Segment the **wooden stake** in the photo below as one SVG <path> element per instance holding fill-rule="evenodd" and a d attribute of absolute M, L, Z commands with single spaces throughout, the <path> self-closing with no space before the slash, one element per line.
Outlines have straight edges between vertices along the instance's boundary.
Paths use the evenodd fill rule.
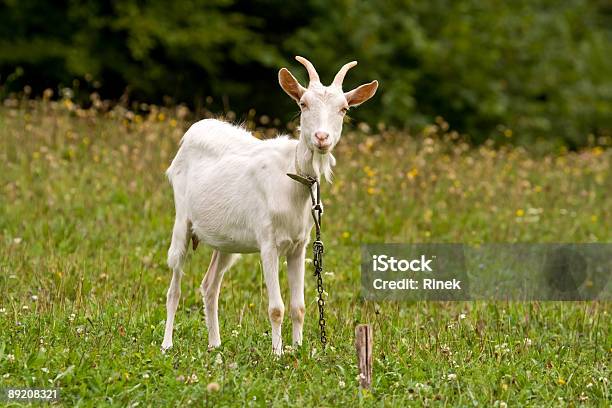
<path fill-rule="evenodd" d="M 369 389 L 371 387 L 372 379 L 372 358 L 373 338 L 371 325 L 365 324 L 359 324 L 355 330 L 355 342 L 358 359 L 359 375 L 359 382 L 361 388 Z"/>

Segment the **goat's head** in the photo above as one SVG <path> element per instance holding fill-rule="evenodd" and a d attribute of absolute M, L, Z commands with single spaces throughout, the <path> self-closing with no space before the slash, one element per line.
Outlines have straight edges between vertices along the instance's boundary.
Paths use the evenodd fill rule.
<path fill-rule="evenodd" d="M 359 105 L 372 97 L 376 91 L 379 83 L 375 80 L 360 86 L 349 92 L 343 92 L 342 85 L 345 75 L 349 69 L 357 65 L 356 61 L 349 62 L 342 67 L 336 75 L 331 85 L 325 87 L 320 81 L 319 76 L 311 62 L 297 55 L 296 60 L 306 67 L 309 77 L 309 84 L 307 88 L 301 86 L 294 76 L 284 67 L 279 72 L 279 82 L 284 91 L 297 102 L 301 109 L 300 126 L 301 137 L 306 143 L 311 151 L 325 154 L 332 150 L 340 138 L 341 134 L 344 116 L 350 107 Z"/>

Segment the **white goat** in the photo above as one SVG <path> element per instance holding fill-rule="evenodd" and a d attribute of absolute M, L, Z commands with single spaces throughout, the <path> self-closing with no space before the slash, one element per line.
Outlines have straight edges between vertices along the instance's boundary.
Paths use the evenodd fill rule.
<path fill-rule="evenodd" d="M 285 311 L 279 284 L 279 256 L 286 256 L 291 300 L 291 316 L 293 324 L 293 343 L 300 346 L 305 311 L 304 294 L 305 251 L 313 225 L 308 188 L 288 177 L 287 173 L 330 179 L 335 160 L 330 152 L 341 137 L 343 119 L 349 107 L 359 105 L 373 96 L 379 86 L 376 80 L 346 93 L 342 91 L 342 82 L 348 70 L 357 64 L 353 61 L 343 66 L 328 87 L 322 85 L 312 63 L 298 55 L 297 60 L 306 67 L 309 75 L 309 87 L 304 89 L 286 68 L 279 70 L 279 82 L 284 91 L 299 104 L 301 111 L 299 141 L 283 136 L 269 140 L 258 140 L 244 129 L 212 118 L 196 122 L 184 135 L 178 152 L 167 172 L 174 191 L 176 214 L 168 260 L 173 275 L 167 295 L 167 316 L 162 350 L 172 347 L 173 323 L 181 291 L 182 266 L 190 239 L 201 241 L 214 249 L 211 262 L 201 285 L 201 291 L 204 296 L 209 348 L 221 345 L 218 321 L 218 299 L 223 276 L 240 254 L 260 252 L 269 299 L 268 313 L 272 328 L 272 346 L 274 354 L 282 354 L 281 325 Z"/>

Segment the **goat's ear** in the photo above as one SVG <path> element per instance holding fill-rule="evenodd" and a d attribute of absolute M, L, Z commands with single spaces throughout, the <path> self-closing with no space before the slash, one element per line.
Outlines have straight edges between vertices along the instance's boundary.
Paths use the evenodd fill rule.
<path fill-rule="evenodd" d="M 361 104 L 371 98 L 375 94 L 378 87 L 378 81 L 375 80 L 369 83 L 364 84 L 355 89 L 344 94 L 349 106 L 356 106 Z"/>
<path fill-rule="evenodd" d="M 283 68 L 278 72 L 279 83 L 283 90 L 293 99 L 297 102 L 299 102 L 306 89 L 300 85 L 296 78 L 285 68 Z"/>

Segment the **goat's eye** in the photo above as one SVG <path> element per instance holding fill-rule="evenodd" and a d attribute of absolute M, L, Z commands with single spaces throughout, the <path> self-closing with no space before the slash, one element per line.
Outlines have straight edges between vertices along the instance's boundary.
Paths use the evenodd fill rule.
<path fill-rule="evenodd" d="M 301 101 L 300 100 L 299 105 L 301 109 L 305 109 L 307 108 L 307 104 L 305 102 Z"/>
<path fill-rule="evenodd" d="M 348 111 L 348 107 L 343 107 L 342 109 L 341 107 L 340 113 L 343 115 L 347 113 Z"/>

